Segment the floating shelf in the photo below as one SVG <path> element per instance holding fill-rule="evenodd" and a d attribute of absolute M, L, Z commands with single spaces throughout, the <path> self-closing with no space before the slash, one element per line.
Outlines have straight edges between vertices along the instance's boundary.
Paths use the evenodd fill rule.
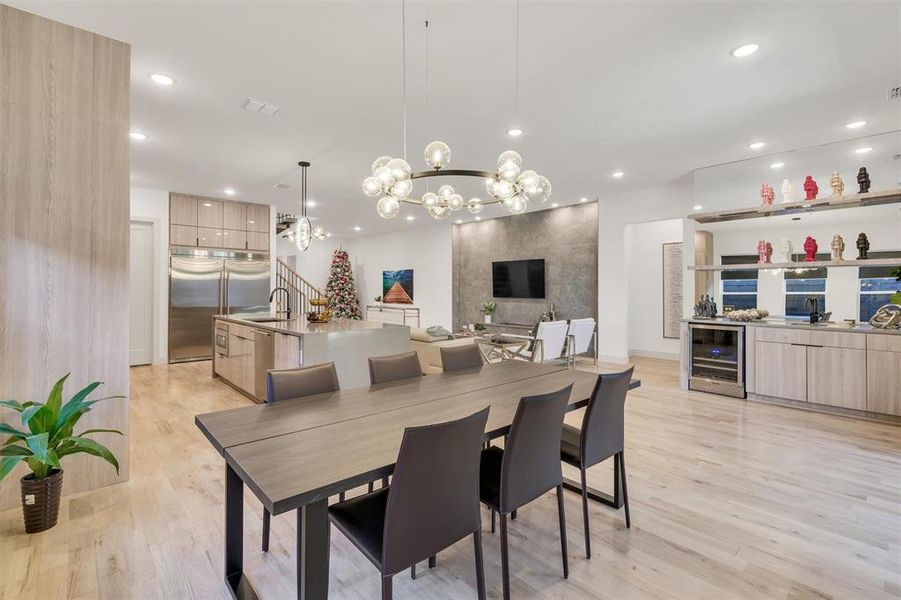
<path fill-rule="evenodd" d="M 837 197 L 831 197 L 810 201 L 798 201 L 787 203 L 768 205 L 760 205 L 748 208 L 732 209 L 715 212 L 690 214 L 688 218 L 700 223 L 711 223 L 805 213 L 897 203 L 901 203 L 901 189 L 895 189 L 887 191 L 853 194 Z"/>
<path fill-rule="evenodd" d="M 844 267 L 886 267 L 901 266 L 901 258 L 874 258 L 863 260 L 821 261 L 801 262 L 769 263 L 761 264 L 757 263 L 745 264 L 717 265 L 689 265 L 687 269 L 697 271 L 749 270 L 799 269 Z"/>

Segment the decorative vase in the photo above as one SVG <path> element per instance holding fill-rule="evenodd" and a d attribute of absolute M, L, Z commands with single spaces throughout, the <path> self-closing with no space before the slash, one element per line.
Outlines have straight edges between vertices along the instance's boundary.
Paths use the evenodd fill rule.
<path fill-rule="evenodd" d="M 485 314 L 484 317 L 484 323 L 489 324 L 491 324 L 492 320 L 492 316 L 489 314 Z"/>
<path fill-rule="evenodd" d="M 50 529 L 56 525 L 58 518 L 63 480 L 63 470 L 54 469 L 49 476 L 42 479 L 36 479 L 33 472 L 21 478 L 21 496 L 25 529 L 26 533 L 36 533 Z"/>

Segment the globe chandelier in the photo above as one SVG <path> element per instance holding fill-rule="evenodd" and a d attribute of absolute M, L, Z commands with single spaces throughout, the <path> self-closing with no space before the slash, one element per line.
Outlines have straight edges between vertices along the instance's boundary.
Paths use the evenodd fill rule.
<path fill-rule="evenodd" d="M 523 170 L 522 156 L 514 150 L 506 150 L 497 157 L 496 171 L 455 169 L 446 169 L 451 160 L 452 154 L 450 147 L 442 141 L 433 141 L 424 148 L 424 161 L 431 170 L 414 172 L 406 159 L 406 143 L 407 139 L 405 1 L 402 5 L 403 51 L 403 157 L 380 156 L 371 164 L 371 174 L 362 181 L 362 191 L 367 197 L 378 198 L 376 209 L 381 218 L 392 219 L 399 214 L 403 203 L 423 207 L 434 220 L 443 220 L 465 207 L 471 214 L 480 214 L 486 205 L 499 204 L 512 214 L 524 213 L 531 203 L 545 203 L 551 195 L 552 187 L 549 180 L 533 170 Z M 480 178 L 484 180 L 485 197 L 471 197 L 468 201 L 449 184 L 440 185 L 435 193 L 428 190 L 419 197 L 414 196 L 413 180 L 437 177 L 455 177 L 459 176 Z M 516 15 L 516 56 L 515 113 L 518 113 L 518 1 Z M 428 21 L 426 21 L 426 107 L 428 121 Z"/>
<path fill-rule="evenodd" d="M 301 168 L 301 216 L 297 219 L 293 221 L 284 234 L 290 241 L 294 242 L 297 248 L 302 251 L 306 251 L 310 245 L 314 240 L 323 240 L 329 235 L 323 226 L 318 225 L 314 226 L 311 221 L 307 216 L 307 168 L 312 164 L 306 161 L 301 161 L 297 163 Z"/>

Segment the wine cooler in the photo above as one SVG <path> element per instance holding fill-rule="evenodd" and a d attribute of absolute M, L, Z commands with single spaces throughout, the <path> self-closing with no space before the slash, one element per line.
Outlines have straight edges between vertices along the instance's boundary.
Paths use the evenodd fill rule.
<path fill-rule="evenodd" d="M 690 358 L 689 389 L 742 398 L 746 397 L 744 373 L 744 327 L 730 325 L 689 323 L 690 345 Z"/>

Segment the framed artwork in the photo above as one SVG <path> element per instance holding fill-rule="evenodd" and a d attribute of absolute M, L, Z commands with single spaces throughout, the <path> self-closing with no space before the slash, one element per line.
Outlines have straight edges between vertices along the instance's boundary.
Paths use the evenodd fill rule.
<path fill-rule="evenodd" d="M 404 269 L 406 270 L 383 271 L 383 302 L 395 304 L 413 304 L 413 269 Z"/>
<path fill-rule="evenodd" d="M 683 295 L 682 260 L 682 241 L 672 243 L 663 243 L 662 248 L 662 276 L 663 334 L 664 338 L 678 339 L 682 312 Z"/>

